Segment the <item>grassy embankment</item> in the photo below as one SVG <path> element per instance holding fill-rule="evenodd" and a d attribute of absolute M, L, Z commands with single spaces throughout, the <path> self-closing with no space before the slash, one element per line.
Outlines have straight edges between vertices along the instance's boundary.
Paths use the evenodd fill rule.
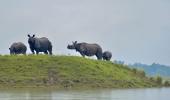
<path fill-rule="evenodd" d="M 132 69 L 127 68 L 127 66 L 122 65 L 114 64 L 111 62 L 88 59 L 82 57 L 68 56 L 52 56 L 40 55 L 38 56 L 34 55 L 31 55 L 27 56 L 0 56 L 0 87 L 44 87 L 65 88 L 126 88 L 147 87 L 151 87 L 160 86 L 145 76 L 144 74 L 137 71 L 133 71 Z"/>

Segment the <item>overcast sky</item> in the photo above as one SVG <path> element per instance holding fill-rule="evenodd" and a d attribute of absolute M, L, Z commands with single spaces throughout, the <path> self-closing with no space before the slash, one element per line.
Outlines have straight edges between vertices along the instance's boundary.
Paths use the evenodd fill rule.
<path fill-rule="evenodd" d="M 74 51 L 66 49 L 67 45 L 73 41 L 83 42 L 96 43 L 100 44 L 103 50 L 110 50 L 113 54 L 113 60 L 122 60 L 128 63 L 140 62 L 150 64 L 154 62 L 163 64 L 170 65 L 170 0 L 0 0 L 0 45 L 0 54 L 9 54 L 9 46 L 14 42 L 24 42 L 28 47 L 27 38 L 27 34 L 36 34 L 37 37 L 48 37 L 52 41 L 54 54 L 65 54 L 80 55 Z M 29 46 L 28 48 L 28 53 L 30 53 Z"/>

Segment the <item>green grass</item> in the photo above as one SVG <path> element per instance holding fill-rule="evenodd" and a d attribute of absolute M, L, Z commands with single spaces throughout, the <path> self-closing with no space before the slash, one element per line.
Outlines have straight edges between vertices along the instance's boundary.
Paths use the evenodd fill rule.
<path fill-rule="evenodd" d="M 111 63 L 113 62 L 95 60 L 83 58 L 84 57 L 68 56 L 51 56 L 43 55 L 35 56 L 37 55 L 19 56 L 10 56 L 6 55 L 8 56 L 0 56 L 0 87 L 8 86 L 11 87 L 46 87 L 67 88 L 121 88 L 154 87 L 159 85 L 152 81 L 144 75 L 144 76 L 139 73 L 135 72 L 131 69 L 127 68 L 127 66 L 115 64 Z"/>

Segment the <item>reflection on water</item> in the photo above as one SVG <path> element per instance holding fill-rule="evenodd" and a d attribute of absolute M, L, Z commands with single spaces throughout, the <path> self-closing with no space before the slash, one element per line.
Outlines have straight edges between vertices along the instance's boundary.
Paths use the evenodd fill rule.
<path fill-rule="evenodd" d="M 101 90 L 63 90 L 45 89 L 6 89 L 0 89 L 0 100 L 167 100 L 170 96 L 170 88 L 157 88 L 153 89 L 149 88 L 151 89 L 119 89 Z"/>
<path fill-rule="evenodd" d="M 13 89 L 11 90 L 0 90 L 0 100 L 54 100 L 52 99 L 52 95 L 51 91 L 50 91 L 46 89 L 30 89 L 32 90 L 28 89 L 23 89 L 25 90 L 21 89 Z"/>

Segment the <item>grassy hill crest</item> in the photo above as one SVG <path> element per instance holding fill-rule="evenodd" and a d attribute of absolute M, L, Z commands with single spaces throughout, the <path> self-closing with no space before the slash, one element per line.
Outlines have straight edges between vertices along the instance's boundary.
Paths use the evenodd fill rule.
<path fill-rule="evenodd" d="M 46 87 L 67 88 L 99 88 L 97 87 L 104 88 L 126 88 L 147 87 L 151 87 L 158 86 L 158 84 L 157 84 L 145 76 L 145 74 L 141 73 L 137 73 L 131 69 L 130 70 L 127 66 L 111 63 L 113 62 L 95 60 L 91 59 L 87 59 L 82 57 L 72 56 L 56 56 L 40 55 L 16 56 L 12 56 L 6 55 L 8 56 L 0 56 L 0 87 L 6 86 L 19 87 Z"/>

